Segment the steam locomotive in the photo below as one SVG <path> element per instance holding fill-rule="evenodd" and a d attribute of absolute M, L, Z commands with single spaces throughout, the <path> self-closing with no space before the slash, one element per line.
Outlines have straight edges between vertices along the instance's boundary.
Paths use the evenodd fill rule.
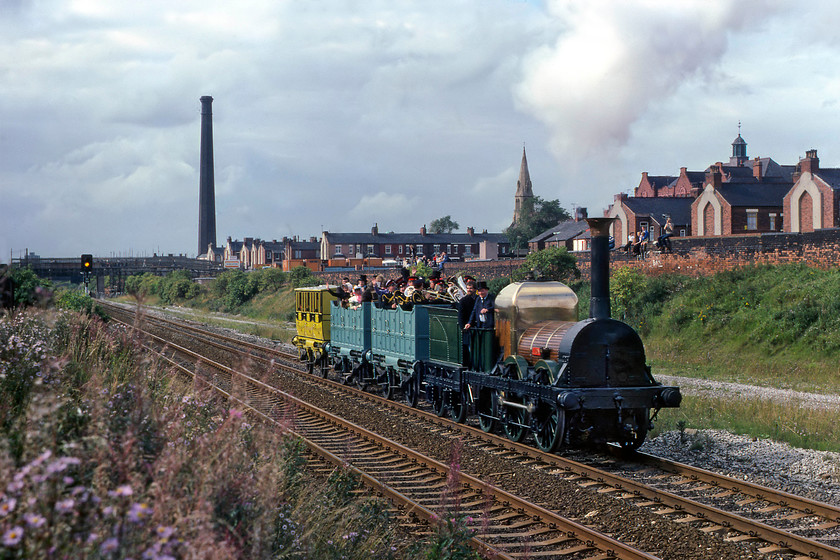
<path fill-rule="evenodd" d="M 539 449 L 552 453 L 559 448 L 612 441 L 632 450 L 642 445 L 660 408 L 678 407 L 682 398 L 678 387 L 663 386 L 652 377 L 641 339 L 631 327 L 610 317 L 609 282 L 609 218 L 591 218 L 592 250 L 590 318 L 577 322 L 578 298 L 569 287 L 559 282 L 516 282 L 506 287 L 496 296 L 495 329 L 474 332 L 470 356 L 465 360 L 457 309 L 451 304 L 415 305 L 409 309 L 388 309 L 365 303 L 355 310 L 342 307 L 326 286 L 296 290 L 296 336 L 293 340 L 302 361 L 325 376 L 332 370 L 345 382 L 376 390 L 389 399 L 399 393 L 414 407 L 424 397 L 438 415 L 449 414 L 454 421 L 464 422 L 470 414 L 476 415 L 480 428 L 487 432 L 502 430 L 512 441 L 521 441 L 530 433 Z"/>

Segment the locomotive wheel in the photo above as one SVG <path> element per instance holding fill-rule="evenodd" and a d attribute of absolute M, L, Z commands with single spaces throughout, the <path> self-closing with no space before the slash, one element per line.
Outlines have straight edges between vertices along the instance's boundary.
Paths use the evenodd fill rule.
<path fill-rule="evenodd" d="M 504 429 L 507 436 L 511 441 L 517 442 L 521 442 L 526 434 L 525 421 L 525 410 L 518 408 L 508 407 L 506 414 L 506 419 L 504 423 Z"/>
<path fill-rule="evenodd" d="M 464 423 L 467 415 L 468 405 L 464 394 L 452 392 L 449 394 L 451 401 L 450 412 L 450 416 L 453 421 L 459 423 Z"/>
<path fill-rule="evenodd" d="M 446 409 L 446 403 L 445 394 L 444 390 L 437 387 L 433 387 L 432 392 L 432 406 L 434 411 L 437 416 L 444 416 Z"/>
<path fill-rule="evenodd" d="M 565 429 L 565 411 L 559 409 L 555 406 L 543 404 L 537 409 L 535 427 L 533 434 L 537 447 L 544 452 L 551 453 L 555 451 L 562 440 Z"/>
<path fill-rule="evenodd" d="M 415 408 L 417 407 L 419 401 L 420 391 L 420 386 L 422 375 L 422 362 L 418 362 L 414 364 L 413 373 L 406 386 L 404 392 L 405 400 L 408 405 Z"/>
<path fill-rule="evenodd" d="M 479 418 L 479 423 L 481 430 L 487 433 L 491 433 L 495 431 L 498 425 L 496 418 L 496 401 L 495 392 L 489 389 L 481 390 L 476 406 L 476 412 Z"/>

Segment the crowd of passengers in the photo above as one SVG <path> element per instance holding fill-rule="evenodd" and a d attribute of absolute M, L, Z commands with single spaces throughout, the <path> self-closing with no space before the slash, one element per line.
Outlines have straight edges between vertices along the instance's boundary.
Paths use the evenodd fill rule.
<path fill-rule="evenodd" d="M 457 277 L 444 278 L 439 269 L 435 269 L 427 280 L 417 276 L 403 266 L 400 277 L 387 280 L 381 274 L 369 283 L 366 275 L 362 274 L 355 285 L 351 283 L 349 277 L 345 277 L 338 289 L 328 289 L 338 299 L 339 305 L 356 310 L 366 301 L 379 308 L 410 310 L 415 304 L 428 303 L 449 304 L 458 310 L 458 322 L 463 334 L 462 339 L 464 364 L 485 369 L 489 364 L 482 345 L 492 345 L 492 335 L 489 339 L 480 333 L 493 330 L 495 325 L 495 298 L 484 281 L 476 281 L 472 276 L 462 276 L 460 283 Z"/>

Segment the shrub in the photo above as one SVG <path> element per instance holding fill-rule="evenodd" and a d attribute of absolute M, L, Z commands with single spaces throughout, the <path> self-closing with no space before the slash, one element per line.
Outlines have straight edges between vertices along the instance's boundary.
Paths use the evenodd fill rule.
<path fill-rule="evenodd" d="M 529 278 L 541 280 L 553 280 L 567 283 L 581 276 L 575 256 L 569 253 L 565 247 L 550 247 L 545 249 L 528 254 L 523 264 L 512 275 L 512 281 L 519 281 Z"/>

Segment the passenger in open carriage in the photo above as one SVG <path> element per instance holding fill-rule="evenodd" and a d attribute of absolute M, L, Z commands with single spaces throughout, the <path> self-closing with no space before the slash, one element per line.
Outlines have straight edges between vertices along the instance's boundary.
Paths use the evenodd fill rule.
<path fill-rule="evenodd" d="M 388 280 L 386 284 L 386 292 L 381 295 L 380 297 L 378 306 L 382 308 L 393 309 L 398 305 L 401 295 L 399 291 L 399 287 L 397 281 L 393 280 Z"/>

